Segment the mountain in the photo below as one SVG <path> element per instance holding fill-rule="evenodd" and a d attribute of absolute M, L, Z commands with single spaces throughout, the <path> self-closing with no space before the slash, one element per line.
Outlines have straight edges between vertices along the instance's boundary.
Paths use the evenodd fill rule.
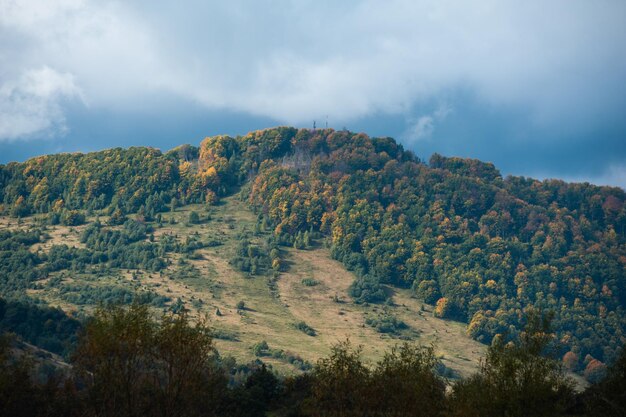
<path fill-rule="evenodd" d="M 451 364 L 463 371 L 463 356 L 476 363 L 482 346 L 462 336 L 462 332 L 479 342 L 518 337 L 529 309 L 553 312 L 552 322 L 569 369 L 580 370 L 593 361 L 612 362 L 625 341 L 626 319 L 626 194 L 623 189 L 516 177 L 505 177 L 489 162 L 433 155 L 427 164 L 391 138 L 374 138 L 346 131 L 281 127 L 252 132 L 242 137 L 219 136 L 207 138 L 198 146 L 184 145 L 165 153 L 153 148 L 112 149 L 95 153 L 50 155 L 0 166 L 1 227 L 0 232 L 0 296 L 43 300 L 69 311 L 113 301 L 150 303 L 155 309 L 189 309 L 198 314 L 210 312 L 224 344 L 241 355 L 251 355 L 250 341 L 258 340 L 257 353 L 306 368 L 306 357 L 312 358 L 333 339 L 348 333 L 371 347 L 372 355 L 381 347 L 374 340 L 384 338 L 420 338 L 437 341 L 451 350 L 466 347 Z"/>

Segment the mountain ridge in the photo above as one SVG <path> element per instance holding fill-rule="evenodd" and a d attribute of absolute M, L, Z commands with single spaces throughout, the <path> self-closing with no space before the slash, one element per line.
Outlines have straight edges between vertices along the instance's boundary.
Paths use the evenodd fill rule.
<path fill-rule="evenodd" d="M 433 155 L 427 165 L 392 139 L 329 129 L 300 129 L 281 127 L 255 131 L 237 138 L 224 135 L 205 138 L 198 147 L 182 145 L 164 153 L 149 147 L 117 148 L 94 153 L 46 156 L 0 166 L 1 211 L 17 218 L 40 213 L 52 222 L 81 223 L 81 212 L 123 219 L 130 215 L 149 220 L 180 205 L 202 204 L 211 206 L 240 186 L 247 205 L 254 211 L 260 228 L 270 231 L 278 246 L 306 247 L 306 240 L 317 239 L 329 246 L 331 255 L 357 276 L 349 292 L 357 303 L 381 303 L 387 299 L 382 284 L 412 289 L 414 295 L 435 306 L 435 316 L 468 322 L 468 335 L 487 344 L 494 337 L 515 337 L 523 326 L 524 312 L 530 308 L 555 311 L 555 327 L 563 346 L 562 354 L 575 355 L 574 369 L 582 369 L 591 357 L 609 362 L 624 342 L 626 289 L 624 284 L 626 213 L 624 191 L 616 187 L 508 176 L 504 179 L 494 165 L 482 161 Z M 270 259 L 281 273 L 281 258 L 275 257 Z M 270 273 L 271 265 L 257 267 Z"/>

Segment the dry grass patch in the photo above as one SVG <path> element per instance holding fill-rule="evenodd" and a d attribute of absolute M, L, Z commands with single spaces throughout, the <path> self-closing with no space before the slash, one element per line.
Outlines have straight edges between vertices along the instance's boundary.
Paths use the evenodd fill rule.
<path fill-rule="evenodd" d="M 388 334 L 382 334 L 365 324 L 365 318 L 381 313 L 383 306 L 354 304 L 347 292 L 355 277 L 338 262 L 331 259 L 328 249 L 302 250 L 286 249 L 290 270 L 281 274 L 276 283 L 277 293 L 272 293 L 268 276 L 247 276 L 228 263 L 235 254 L 239 236 L 243 231 L 253 232 L 257 216 L 235 195 L 224 199 L 216 206 L 188 205 L 162 215 L 162 228 L 155 224 L 154 239 L 157 244 L 167 234 L 182 242 L 193 233 L 202 241 L 219 241 L 220 245 L 197 249 L 193 257 L 177 253 L 166 254 L 169 266 L 161 272 L 112 269 L 95 280 L 95 275 L 67 274 L 64 282 L 117 286 L 152 292 L 170 299 L 165 308 L 181 299 L 193 319 L 208 317 L 216 332 L 216 345 L 223 356 L 233 356 L 240 362 L 255 360 L 252 345 L 265 340 L 273 350 L 283 350 L 313 363 L 329 353 L 333 344 L 348 339 L 355 345 L 363 345 L 365 360 L 375 362 L 392 346 L 403 341 Z M 409 290 L 389 289 L 394 303 L 385 310 L 408 325 L 410 329 L 402 334 L 421 344 L 434 343 L 447 366 L 465 375 L 475 372 L 486 347 L 465 336 L 465 325 L 433 318 L 430 308 L 413 298 Z M 47 251 L 54 243 L 80 247 L 79 237 L 84 227 L 47 226 L 48 239 L 30 249 Z M 76 306 L 63 300 L 55 290 L 41 281 L 40 289 L 27 291 L 29 295 L 40 298 L 67 311 L 89 311 L 96 306 Z M 35 225 L 35 220 L 27 217 L 19 226 L 16 219 L 0 217 L 0 228 L 29 228 Z M 265 356 L 263 360 L 285 373 L 295 372 L 295 368 L 284 360 Z M 200 214 L 202 223 L 193 225 L 187 224 L 191 210 Z M 313 337 L 295 327 L 300 321 L 316 330 Z M 268 234 L 249 237 L 252 244 L 261 244 Z M 236 308 L 240 301 L 245 301 L 245 309 Z M 163 308 L 153 308 L 155 314 L 162 314 Z M 172 217 L 176 220 L 173 224 L 168 221 Z"/>

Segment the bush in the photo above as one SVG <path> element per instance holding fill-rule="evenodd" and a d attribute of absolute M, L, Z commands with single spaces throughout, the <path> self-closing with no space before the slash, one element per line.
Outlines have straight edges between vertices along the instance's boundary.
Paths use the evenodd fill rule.
<path fill-rule="evenodd" d="M 370 303 L 383 302 L 388 298 L 382 287 L 378 279 L 369 275 L 365 275 L 365 276 L 357 278 L 351 285 L 349 289 L 349 295 L 354 298 L 356 303 L 363 303 L 367 302 Z"/>
<path fill-rule="evenodd" d="M 69 226 L 76 226 L 81 225 L 85 223 L 85 215 L 77 210 L 67 210 L 62 213 L 60 221 L 62 225 Z"/>
<path fill-rule="evenodd" d="M 301 281 L 303 285 L 310 287 L 315 286 L 319 284 L 320 283 L 312 278 L 305 278 Z"/>
<path fill-rule="evenodd" d="M 366 320 L 366 324 L 370 326 L 375 328 L 379 333 L 388 333 L 395 334 L 402 330 L 403 330 L 409 327 L 403 321 L 399 319 L 394 315 L 385 310 L 384 312 L 380 313 L 374 317 L 368 317 Z"/>
<path fill-rule="evenodd" d="M 308 325 L 303 321 L 301 321 L 294 324 L 295 328 L 301 331 L 310 336 L 316 336 L 316 332 L 313 328 Z"/>
<path fill-rule="evenodd" d="M 192 225 L 199 224 L 200 222 L 200 217 L 198 213 L 194 211 L 189 212 L 188 223 Z"/>
<path fill-rule="evenodd" d="M 255 356 L 259 357 L 268 355 L 268 351 L 269 347 L 266 341 L 262 341 L 257 343 L 252 346 L 252 350 Z"/>

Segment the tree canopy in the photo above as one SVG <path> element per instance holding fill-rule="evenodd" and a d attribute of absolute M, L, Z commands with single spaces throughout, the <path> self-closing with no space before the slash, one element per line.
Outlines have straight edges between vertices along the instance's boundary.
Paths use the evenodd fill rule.
<path fill-rule="evenodd" d="M 383 302 L 387 297 L 384 284 L 412 288 L 417 296 L 436 306 L 437 316 L 467 322 L 469 336 L 489 344 L 496 335 L 504 335 L 512 340 L 520 334 L 524 312 L 529 308 L 555 311 L 553 324 L 572 368 L 580 369 L 588 365 L 587 355 L 600 362 L 612 362 L 626 339 L 626 280 L 626 194 L 622 189 L 550 180 L 540 181 L 523 177 L 503 177 L 493 164 L 467 159 L 433 155 L 427 164 L 391 138 L 371 138 L 364 134 L 330 129 L 300 129 L 284 127 L 255 131 L 240 137 L 219 136 L 206 138 L 198 147 L 184 146 L 164 154 L 153 148 L 113 149 L 95 153 L 50 155 L 0 167 L 0 199 L 3 213 L 22 218 L 32 213 L 48 213 L 51 220 L 70 225 L 82 223 L 81 210 L 111 214 L 111 225 L 125 224 L 130 213 L 149 219 L 172 208 L 192 202 L 211 204 L 239 187 L 265 227 L 273 232 L 276 243 L 305 249 L 314 235 L 325 239 L 333 255 L 358 276 L 350 291 L 356 302 Z M 155 272 L 162 268 L 158 248 L 144 241 L 133 242 L 131 255 L 111 248 L 111 242 L 121 241 L 119 231 L 93 231 L 87 241 L 91 262 L 100 259 L 124 268 L 142 263 Z M 15 265 L 19 273 L 8 278 L 14 288 L 44 272 L 34 267 L 44 261 L 26 250 L 5 251 L 3 265 Z M 268 253 L 243 254 L 233 261 L 244 271 L 280 271 L 283 264 Z"/>

